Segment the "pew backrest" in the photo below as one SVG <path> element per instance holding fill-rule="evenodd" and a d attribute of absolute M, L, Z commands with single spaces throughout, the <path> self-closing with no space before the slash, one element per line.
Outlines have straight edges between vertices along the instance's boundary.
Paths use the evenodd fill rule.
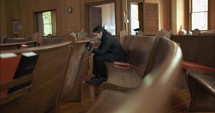
<path fill-rule="evenodd" d="M 155 67 L 152 71 L 145 76 L 141 85 L 133 95 L 128 100 L 124 105 L 114 112 L 112 113 L 120 113 L 118 112 L 125 113 L 138 113 L 142 112 L 147 113 L 159 113 L 163 111 L 164 106 L 168 101 L 168 99 L 172 89 L 172 87 L 176 81 L 180 70 L 182 57 L 182 54 L 180 49 L 176 43 L 174 43 L 168 39 L 162 38 L 161 40 L 160 47 L 159 47 L 157 52 L 163 52 L 167 47 L 168 49 L 168 53 L 165 57 L 161 57 L 162 61 L 161 63 L 157 55 L 156 59 L 155 64 L 159 64 L 159 66 Z"/>
<path fill-rule="evenodd" d="M 126 36 L 125 39 L 125 43 L 124 41 L 123 47 L 126 53 L 127 57 L 128 63 L 135 67 L 135 68 L 137 71 L 138 75 L 140 75 L 140 77 L 143 77 L 145 71 L 146 65 L 147 67 L 148 60 L 150 56 L 150 54 L 154 45 L 155 37 L 150 37 L 130 36 Z"/>
<path fill-rule="evenodd" d="M 213 35 L 173 35 L 171 39 L 179 44 L 182 50 L 182 51 L 184 58 L 183 60 L 190 62 L 191 62 L 203 65 L 210 67 L 215 68 L 215 54 L 214 50 L 215 40 L 215 34 Z"/>
<path fill-rule="evenodd" d="M 27 41 L 23 42 L 18 42 L 8 43 L 4 43 L 0 44 L 0 50 L 7 50 L 20 49 L 21 45 L 27 45 L 29 47 L 36 47 L 37 45 L 37 41 Z"/>
<path fill-rule="evenodd" d="M 41 46 L 53 44 L 56 44 L 62 42 L 62 37 L 60 37 L 54 36 L 56 37 L 47 38 L 49 37 L 44 37 L 41 42 L 40 45 Z"/>
<path fill-rule="evenodd" d="M 4 41 L 4 43 L 11 43 L 22 42 L 33 41 L 31 39 L 25 38 L 6 38 Z"/>

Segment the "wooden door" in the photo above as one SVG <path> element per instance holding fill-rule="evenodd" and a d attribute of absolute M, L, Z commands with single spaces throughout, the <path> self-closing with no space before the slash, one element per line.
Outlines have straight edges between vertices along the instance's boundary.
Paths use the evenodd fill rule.
<path fill-rule="evenodd" d="M 139 18 L 139 29 L 140 31 L 144 31 L 143 26 L 144 25 L 143 22 L 143 3 L 138 3 L 138 13 L 139 11 L 138 15 L 139 14 L 138 18 L 139 16 L 138 20 Z"/>
<path fill-rule="evenodd" d="M 89 28 L 90 32 L 89 30 L 90 34 L 91 36 L 92 34 L 92 32 L 95 27 L 99 25 L 102 25 L 102 9 L 99 7 L 90 7 L 89 10 L 89 26 L 90 30 Z"/>
<path fill-rule="evenodd" d="M 143 20 L 144 31 L 144 35 L 155 35 L 158 31 L 159 24 L 158 23 L 158 4 L 156 3 L 144 3 L 143 11 L 144 15 L 143 13 L 144 17 L 143 16 L 144 20 L 143 18 L 144 22 Z"/>

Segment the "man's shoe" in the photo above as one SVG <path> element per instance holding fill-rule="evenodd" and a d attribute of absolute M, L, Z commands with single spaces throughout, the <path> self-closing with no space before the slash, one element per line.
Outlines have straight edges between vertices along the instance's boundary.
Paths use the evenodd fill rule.
<path fill-rule="evenodd" d="M 96 80 L 91 84 L 98 85 L 99 85 L 103 82 L 108 80 L 105 78 L 100 78 Z"/>
<path fill-rule="evenodd" d="M 84 82 L 91 84 L 92 84 L 96 81 L 98 81 L 98 78 L 94 77 L 93 77 L 89 80 Z"/>

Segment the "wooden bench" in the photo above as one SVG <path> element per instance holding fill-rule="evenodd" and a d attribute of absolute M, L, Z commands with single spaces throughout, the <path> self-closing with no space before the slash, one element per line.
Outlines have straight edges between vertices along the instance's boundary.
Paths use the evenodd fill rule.
<path fill-rule="evenodd" d="M 171 39 L 172 40 L 178 43 L 179 43 L 180 46 L 182 50 L 183 56 L 183 60 L 189 62 L 191 62 L 197 64 L 203 65 L 209 67 L 215 68 L 215 54 L 214 50 L 215 40 L 215 35 L 173 35 Z"/>
<path fill-rule="evenodd" d="M 45 37 L 43 38 L 40 44 L 40 46 L 48 45 L 52 44 L 56 44 L 62 42 L 62 37 L 58 36 L 59 37 L 56 36 L 51 38 Z"/>
<path fill-rule="evenodd" d="M 215 77 L 214 72 L 210 74 L 206 74 L 203 72 L 204 73 L 197 72 L 199 73 L 189 70 L 191 71 L 187 72 L 188 85 L 191 95 L 191 100 L 189 110 L 192 112 L 215 112 L 215 106 L 214 108 L 215 102 Z"/>
<path fill-rule="evenodd" d="M 62 101 L 81 101 L 81 85 L 82 81 L 81 80 L 84 74 L 85 74 L 86 62 L 85 57 L 86 59 L 85 48 L 86 43 L 90 41 L 91 40 L 87 40 L 75 41 L 75 38 L 71 36 L 65 36 L 65 39 L 62 40 L 68 41 L 70 40 L 74 41 L 73 45 L 73 49 L 72 54 L 69 55 L 70 59 L 68 62 L 68 67 L 66 71 L 66 75 L 63 81 L 63 83 L 61 91 L 61 97 L 60 97 Z"/>
<path fill-rule="evenodd" d="M 38 54 L 39 56 L 34 72 L 34 76 L 33 77 L 31 90 L 25 95 L 12 101 L 7 103 L 0 106 L 1 112 L 2 113 L 42 113 L 59 112 L 59 102 L 60 104 L 59 98 L 60 90 L 62 83 L 62 81 L 65 75 L 65 71 L 67 67 L 67 63 L 69 59 L 69 55 L 72 50 L 72 42 L 64 42 L 66 43 L 52 44 L 54 45 L 45 46 L 34 48 L 21 49 L 17 50 L 5 51 L 3 52 L 10 52 L 18 54 L 24 52 L 28 52 L 32 51 Z"/>
<path fill-rule="evenodd" d="M 11 43 L 22 42 L 33 41 L 31 39 L 25 38 L 5 38 L 4 41 L 4 43 Z"/>
<path fill-rule="evenodd" d="M 215 35 L 214 34 L 210 35 L 205 35 L 201 34 L 203 35 L 173 35 L 170 39 L 178 43 L 182 50 L 183 56 L 182 68 L 183 68 L 181 72 L 181 76 L 179 76 L 178 86 L 180 89 L 183 88 L 189 88 L 187 87 L 186 78 L 186 71 L 187 69 L 198 70 L 213 71 L 215 67 L 215 55 L 214 51 L 215 39 Z"/>
<path fill-rule="evenodd" d="M 158 56 L 157 54 L 158 42 L 159 44 L 161 38 L 149 37 L 135 37 L 127 36 L 126 38 L 125 36 L 123 47 L 127 54 L 129 65 L 128 67 L 124 67 L 115 65 L 110 63 L 106 63 L 108 76 L 108 80 L 102 84 L 100 89 L 113 89 L 118 90 L 125 91 L 136 88 L 140 85 L 140 83 L 146 74 L 152 70 L 155 66 L 154 61 L 156 56 Z M 163 52 L 163 56 L 160 56 L 160 58 L 165 57 L 165 52 Z"/>
<path fill-rule="evenodd" d="M 138 88 L 132 91 L 128 92 L 124 92 L 113 90 L 105 90 L 101 93 L 96 101 L 96 103 L 91 107 L 87 113 L 161 113 L 165 111 L 164 107 L 169 101 L 170 94 L 174 85 L 177 81 L 177 77 L 181 68 L 181 64 L 182 56 L 181 51 L 178 45 L 167 39 L 162 38 L 156 51 L 158 53 L 156 56 L 154 61 L 156 65 L 155 66 L 142 80 L 141 83 Z"/>
<path fill-rule="evenodd" d="M 20 49 L 21 45 L 27 45 L 29 47 L 33 47 L 37 46 L 37 41 L 28 41 L 24 42 L 18 42 L 8 43 L 4 43 L 0 44 L 0 50 L 7 50 Z"/>
<path fill-rule="evenodd" d="M 130 36 L 126 36 L 124 40 L 124 42 L 123 47 L 126 53 L 129 65 L 125 66 L 122 66 L 116 65 L 113 63 L 105 62 L 106 66 L 108 77 L 107 81 L 102 83 L 100 88 L 103 89 L 114 89 L 124 91 L 135 88 L 139 86 L 145 73 L 147 63 L 151 53 L 151 51 L 154 45 L 155 37 L 146 37 Z"/>

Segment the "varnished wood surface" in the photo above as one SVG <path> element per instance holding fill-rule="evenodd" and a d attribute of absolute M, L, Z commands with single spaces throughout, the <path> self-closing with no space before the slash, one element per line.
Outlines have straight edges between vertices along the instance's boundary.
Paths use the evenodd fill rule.
<path fill-rule="evenodd" d="M 89 85 L 83 82 L 82 81 L 81 88 L 81 102 L 70 102 L 66 101 L 61 103 L 60 108 L 60 113 L 84 113 L 89 110 L 89 108 L 95 103 L 97 96 L 98 98 L 99 92 L 99 87 L 97 86 Z M 87 74 L 83 77 L 83 81 L 88 80 L 92 77 Z"/>
<path fill-rule="evenodd" d="M 99 95 L 99 88 L 98 86 L 94 86 L 86 84 L 87 83 L 82 83 L 82 90 L 81 94 L 82 98 L 81 102 L 65 102 L 61 103 L 60 109 L 60 113 L 86 113 L 95 102 L 97 98 Z M 188 89 L 186 88 L 182 88 L 180 89 L 174 90 L 172 95 L 171 98 L 170 104 L 165 109 L 165 113 L 204 113 L 202 112 L 189 112 L 188 107 L 189 109 L 190 97 L 190 93 Z M 83 80 L 87 80 L 91 77 L 86 75 L 87 76 L 84 76 Z M 215 113 L 213 112 L 203 112 L 206 113 Z"/>

